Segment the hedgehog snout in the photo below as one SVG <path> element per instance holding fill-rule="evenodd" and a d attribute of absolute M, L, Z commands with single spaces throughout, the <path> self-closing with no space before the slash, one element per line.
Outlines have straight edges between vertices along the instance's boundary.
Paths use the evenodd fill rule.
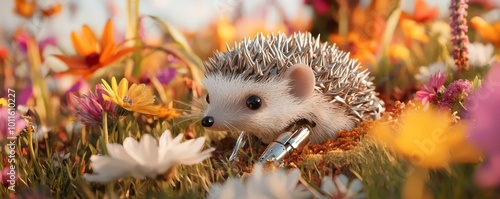
<path fill-rule="evenodd" d="M 207 127 L 211 127 L 214 123 L 215 122 L 213 117 L 211 116 L 206 116 L 202 118 L 201 122 L 202 126 Z"/>

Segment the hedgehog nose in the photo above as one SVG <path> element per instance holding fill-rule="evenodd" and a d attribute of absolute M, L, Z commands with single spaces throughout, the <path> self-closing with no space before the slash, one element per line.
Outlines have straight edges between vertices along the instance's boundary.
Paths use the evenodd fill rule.
<path fill-rule="evenodd" d="M 207 127 L 211 127 L 214 123 L 214 118 L 211 116 L 206 116 L 204 117 L 203 117 L 201 122 L 202 126 Z"/>

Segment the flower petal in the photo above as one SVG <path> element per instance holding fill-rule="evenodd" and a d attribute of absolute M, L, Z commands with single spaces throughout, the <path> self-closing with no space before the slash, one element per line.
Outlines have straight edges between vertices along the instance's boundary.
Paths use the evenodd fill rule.
<path fill-rule="evenodd" d="M 97 53 L 99 49 L 98 48 L 97 44 L 96 39 L 91 29 L 86 25 L 85 24 L 82 28 L 83 38 L 87 43 L 87 45 L 92 52 L 93 53 Z"/>
<path fill-rule="evenodd" d="M 85 61 L 81 57 L 77 56 L 69 57 L 61 55 L 52 55 L 57 58 L 63 62 L 71 69 L 87 69 L 88 67 L 88 66 Z"/>
<path fill-rule="evenodd" d="M 123 160 L 115 159 L 105 156 L 100 156 L 94 155 L 90 157 L 91 163 L 90 165 L 95 173 L 91 174 L 85 174 L 83 177 L 90 181 L 105 182 L 110 182 L 122 177 L 128 177 L 133 169 L 133 165 Z"/>
<path fill-rule="evenodd" d="M 363 185 L 361 181 L 357 179 L 356 179 L 354 180 L 353 180 L 349 186 L 349 191 L 353 193 L 356 193 L 362 190 L 363 189 Z"/>
<path fill-rule="evenodd" d="M 85 57 L 93 53 L 94 51 L 90 48 L 89 44 L 80 37 L 76 32 L 72 32 L 71 35 L 71 40 L 75 49 L 80 56 Z"/>
<path fill-rule="evenodd" d="M 152 136 L 148 134 L 144 134 L 141 138 L 140 143 L 139 143 L 131 137 L 127 137 L 124 141 L 123 145 L 128 154 L 138 163 L 143 166 L 155 164 L 157 163 L 158 151 L 158 147 L 156 143 L 156 141 Z"/>
<path fill-rule="evenodd" d="M 128 96 L 128 80 L 125 78 L 123 78 L 120 82 L 118 86 L 116 87 L 114 87 L 114 91 L 116 92 L 118 97 L 121 98 L 122 102 L 124 99 L 123 99 L 127 94 Z M 116 79 L 114 79 L 114 82 L 116 86 Z"/>
<path fill-rule="evenodd" d="M 325 176 L 322 180 L 321 186 L 321 190 L 328 194 L 330 196 L 334 196 L 339 194 L 339 193 L 336 186 L 335 186 L 331 177 L 329 176 Z"/>
<path fill-rule="evenodd" d="M 114 32 L 113 26 L 113 22 L 110 20 L 108 20 L 103 31 L 101 40 L 100 45 L 102 49 L 108 48 L 107 47 L 107 46 L 112 45 L 114 45 L 113 30 Z"/>
<path fill-rule="evenodd" d="M 109 143 L 107 146 L 107 150 L 109 154 L 112 158 L 123 160 L 127 162 L 132 165 L 135 164 L 137 164 L 135 160 L 129 155 L 122 145 L 114 143 Z"/>

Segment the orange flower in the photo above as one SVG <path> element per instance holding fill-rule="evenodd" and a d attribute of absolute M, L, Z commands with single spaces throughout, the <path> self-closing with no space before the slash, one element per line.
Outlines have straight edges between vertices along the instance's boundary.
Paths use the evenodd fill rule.
<path fill-rule="evenodd" d="M 100 43 L 97 43 L 96 39 L 93 33 L 87 25 L 83 25 L 82 30 L 83 34 L 82 37 L 75 32 L 72 32 L 71 39 L 74 47 L 78 54 L 77 56 L 69 57 L 58 55 L 54 55 L 69 66 L 69 70 L 63 73 L 68 73 L 82 75 L 87 78 L 91 76 L 95 71 L 116 61 L 126 55 L 136 50 L 138 48 L 124 48 L 116 44 L 113 33 L 113 23 L 109 19 L 105 26 Z"/>
<path fill-rule="evenodd" d="M 375 60 L 375 54 L 377 47 L 377 42 L 373 40 L 369 40 L 364 38 L 356 32 L 349 32 L 347 37 L 343 37 L 337 34 L 331 34 L 329 40 L 334 43 L 342 50 L 347 51 L 351 53 L 351 58 L 356 59 L 363 63 L 373 63 Z"/>
<path fill-rule="evenodd" d="M 173 119 L 179 116 L 180 114 L 179 112 L 174 109 L 173 108 L 173 104 L 172 103 L 160 105 L 157 106 L 158 112 L 157 118 L 163 118 L 169 120 Z"/>
<path fill-rule="evenodd" d="M 497 22 L 493 24 L 487 22 L 483 19 L 479 17 L 476 16 L 472 18 L 470 22 L 472 26 L 482 37 L 495 45 L 495 46 L 500 47 L 500 22 Z"/>
<path fill-rule="evenodd" d="M 222 19 L 218 21 L 216 29 L 219 42 L 218 47 L 218 49 L 224 50 L 228 50 L 226 48 L 226 42 L 230 44 L 231 42 L 235 40 L 236 34 L 236 29 L 231 23 L 229 19 L 225 18 Z"/>
<path fill-rule="evenodd" d="M 34 0 L 15 0 L 15 3 L 14 12 L 22 16 L 27 18 L 31 17 L 34 13 L 36 9 L 36 1 Z"/>
<path fill-rule="evenodd" d="M 400 25 L 404 35 L 409 38 L 412 39 L 419 41 L 423 43 L 427 43 L 429 40 L 429 38 L 426 33 L 425 26 L 422 24 L 420 24 L 413 20 L 409 19 L 403 19 L 400 21 Z"/>
<path fill-rule="evenodd" d="M 54 5 L 45 9 L 42 9 L 42 16 L 47 17 L 49 17 L 57 14 L 60 13 L 61 9 L 62 9 L 62 5 L 59 3 L 58 3 Z"/>
<path fill-rule="evenodd" d="M 419 23 L 425 23 L 433 20 L 437 17 L 438 13 L 438 9 L 439 8 L 435 7 L 430 8 L 424 0 L 415 0 L 413 13 L 410 13 L 404 12 L 404 18 L 409 18 Z"/>

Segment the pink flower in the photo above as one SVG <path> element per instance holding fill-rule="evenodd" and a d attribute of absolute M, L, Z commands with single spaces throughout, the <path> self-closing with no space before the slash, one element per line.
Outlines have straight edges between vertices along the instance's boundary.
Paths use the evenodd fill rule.
<path fill-rule="evenodd" d="M 468 52 L 467 44 L 469 43 L 469 39 L 467 35 L 468 30 L 467 19 L 468 0 L 452 0 L 450 7 L 450 26 L 452 31 L 452 35 L 451 40 L 453 44 L 452 55 L 455 61 L 455 64 L 461 72 L 464 68 L 467 72 L 469 69 L 469 61 L 468 56 L 469 50 Z"/>
<path fill-rule="evenodd" d="M 472 84 L 469 80 L 465 80 L 459 79 L 450 84 L 446 89 L 443 94 L 440 102 L 439 103 L 441 108 L 450 109 L 452 109 L 455 104 L 461 100 L 466 99 L 471 91 L 472 89 Z"/>
<path fill-rule="evenodd" d="M 12 185 L 15 185 L 17 180 L 18 180 L 18 176 L 15 170 L 14 169 L 10 169 L 10 167 L 5 167 L 3 171 L 1 171 L 0 176 L 0 182 L 4 187 L 8 187 Z"/>
<path fill-rule="evenodd" d="M 484 153 L 486 157 L 485 162 L 482 166 L 476 173 L 476 183 L 481 186 L 486 187 L 492 187 L 500 185 L 500 146 L 498 142 L 500 139 L 500 120 L 498 116 L 500 112 L 500 104 L 498 103 L 500 100 L 500 63 L 496 63 L 492 67 L 481 88 L 475 91 L 466 102 L 466 106 L 471 120 L 471 124 L 469 128 L 469 137 L 473 143 L 475 143 Z"/>
<path fill-rule="evenodd" d="M 421 90 L 416 92 L 417 97 L 415 97 L 415 101 L 416 100 L 422 101 L 423 106 L 424 104 L 424 109 L 427 109 L 429 106 L 429 102 L 437 102 L 437 95 L 439 90 L 443 85 L 446 80 L 446 73 L 440 73 L 440 71 L 438 71 L 438 72 L 431 76 L 427 84 L 423 85 L 421 88 Z"/>
<path fill-rule="evenodd" d="M 330 3 L 326 0 L 306 0 L 305 3 L 313 5 L 314 9 L 317 13 L 321 15 L 327 15 L 330 9 Z"/>
<path fill-rule="evenodd" d="M 6 107 L 2 107 L 4 108 L 0 108 L 0 121 L 2 121 L 0 124 L 0 141 L 2 141 L 6 139 L 7 138 L 17 137 L 26 126 L 26 124 L 25 120 L 21 118 L 21 114 L 17 111 L 12 112 Z M 14 117 L 14 123 L 9 124 L 7 121 L 9 121 L 9 117 L 13 116 L 9 114 L 15 114 Z M 14 129 L 10 129 L 13 125 Z M 9 131 L 12 130 L 14 131 Z"/>
<path fill-rule="evenodd" d="M 99 125 L 102 121 L 102 114 L 103 110 L 109 113 L 111 116 L 115 114 L 115 104 L 109 101 L 104 100 L 102 96 L 105 92 L 100 84 L 97 84 L 95 88 L 95 94 L 89 91 L 88 95 L 84 95 L 83 97 L 78 97 L 73 94 L 73 99 L 76 104 L 76 112 L 77 118 L 81 120 L 82 123 L 88 126 L 95 126 Z"/>

